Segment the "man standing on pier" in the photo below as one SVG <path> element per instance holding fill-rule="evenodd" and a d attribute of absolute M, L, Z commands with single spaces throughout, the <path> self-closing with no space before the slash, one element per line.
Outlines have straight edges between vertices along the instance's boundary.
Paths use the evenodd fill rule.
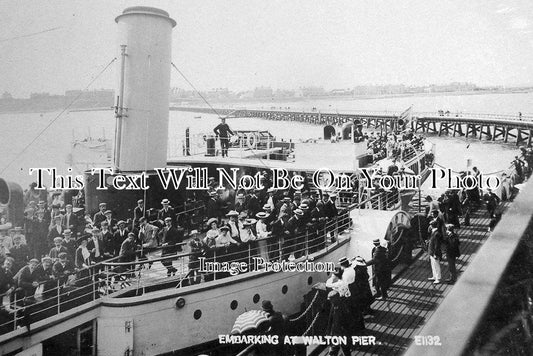
<path fill-rule="evenodd" d="M 234 135 L 234 134 L 226 123 L 226 119 L 225 118 L 221 118 L 221 123 L 217 126 L 213 130 L 216 135 L 220 138 L 221 147 L 222 151 L 222 157 L 226 156 L 227 157 L 228 156 L 229 140 L 230 136 L 228 135 Z"/>

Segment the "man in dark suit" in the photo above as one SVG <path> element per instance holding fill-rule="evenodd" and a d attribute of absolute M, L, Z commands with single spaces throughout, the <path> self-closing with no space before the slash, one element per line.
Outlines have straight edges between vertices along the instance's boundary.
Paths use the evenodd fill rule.
<path fill-rule="evenodd" d="M 75 235 L 79 230 L 79 226 L 80 224 L 77 217 L 73 212 L 73 208 L 71 204 L 67 204 L 65 207 L 66 211 L 63 217 L 62 225 L 66 228 L 64 229 L 70 229 Z"/>
<path fill-rule="evenodd" d="M 162 253 L 162 257 L 174 255 L 178 252 L 182 250 L 180 245 L 176 245 L 182 242 L 183 238 L 183 229 L 178 230 L 178 228 L 172 226 L 172 218 L 166 216 L 165 221 L 165 226 L 161 231 Z M 167 269 L 167 276 L 170 276 L 171 274 L 175 274 L 177 270 L 172 265 L 172 260 L 167 260 L 161 262 Z"/>
<path fill-rule="evenodd" d="M 113 250 L 114 236 L 112 232 L 110 231 L 108 221 L 106 220 L 101 223 L 101 239 L 103 243 L 103 255 L 104 259 L 108 259 L 114 257 Z"/>
<path fill-rule="evenodd" d="M 92 230 L 92 236 L 87 242 L 87 250 L 91 253 L 90 259 L 95 262 L 101 261 L 105 258 L 104 255 L 105 249 L 103 239 L 102 241 L 100 231 L 97 227 Z"/>
<path fill-rule="evenodd" d="M 68 260 L 68 254 L 63 252 L 59 254 L 59 259 L 54 263 L 52 267 L 53 275 L 55 279 L 59 280 L 60 284 L 64 284 L 67 280 L 70 274 L 74 273 L 74 266 L 72 262 Z"/>
<path fill-rule="evenodd" d="M 170 206 L 170 201 L 167 199 L 163 199 L 161 203 L 163 208 L 158 211 L 158 219 L 162 222 L 164 222 L 167 217 L 171 218 L 172 223 L 174 223 L 175 217 L 175 213 L 174 209 Z"/>
<path fill-rule="evenodd" d="M 49 232 L 48 227 L 49 224 L 47 222 L 44 218 L 45 212 L 44 210 L 38 210 L 35 217 L 32 221 L 33 229 L 32 227 L 33 234 L 32 239 L 28 242 L 30 242 L 30 250 L 33 258 L 40 258 L 47 253 L 48 249 L 47 238 Z"/>
<path fill-rule="evenodd" d="M 64 227 L 61 225 L 62 217 L 61 215 L 58 215 L 54 217 L 54 223 L 50 229 L 47 238 L 48 244 L 48 248 L 52 248 L 54 245 L 53 240 L 54 242 L 54 238 L 63 236 Z"/>
<path fill-rule="evenodd" d="M 23 267 L 17 272 L 13 278 L 16 284 L 20 289 L 20 293 L 16 299 L 20 299 L 24 297 L 30 297 L 34 295 L 37 288 L 39 284 L 37 280 L 37 277 L 34 273 L 40 261 L 36 259 L 30 259 L 29 264 Z"/>
<path fill-rule="evenodd" d="M 390 286 L 391 280 L 391 264 L 388 256 L 388 252 L 386 248 L 381 245 L 379 239 L 375 239 L 373 242 L 374 246 L 372 250 L 372 259 L 365 264 L 368 266 L 373 265 L 373 279 L 374 287 L 377 293 L 377 300 L 386 300 L 388 296 L 387 291 Z"/>
<path fill-rule="evenodd" d="M 99 206 L 99 211 L 95 214 L 93 219 L 93 223 L 95 227 L 100 227 L 100 223 L 106 219 L 105 213 L 107 209 L 106 208 L 106 203 L 100 203 Z"/>
<path fill-rule="evenodd" d="M 304 253 L 303 249 L 304 249 L 302 238 L 305 239 L 305 237 L 302 237 L 303 231 L 302 231 L 304 226 L 302 218 L 304 213 L 300 209 L 296 209 L 293 216 L 289 219 L 285 225 L 285 244 L 289 252 L 293 253 L 295 258 L 301 257 Z"/>
<path fill-rule="evenodd" d="M 146 217 L 145 209 L 144 205 L 144 201 L 141 199 L 137 201 L 137 206 L 134 208 L 133 223 L 132 229 L 138 227 L 140 219 L 143 217 Z"/>
<path fill-rule="evenodd" d="M 213 130 L 216 135 L 220 138 L 220 141 L 222 153 L 222 157 L 226 156 L 227 158 L 228 154 L 229 142 L 230 134 L 232 135 L 234 134 L 227 124 L 225 118 L 221 118 L 221 123 L 217 126 Z"/>
<path fill-rule="evenodd" d="M 100 224 L 101 227 L 101 223 L 105 221 L 108 224 L 108 229 L 113 232 L 116 228 L 116 226 L 117 220 L 112 217 L 112 212 L 111 210 L 107 210 L 104 212 L 105 218 L 105 220 L 103 220 Z"/>
<path fill-rule="evenodd" d="M 218 195 L 215 191 L 209 193 L 210 197 L 207 203 L 206 208 L 206 217 L 209 218 L 216 218 L 218 219 L 221 213 L 219 200 L 217 199 Z"/>
<path fill-rule="evenodd" d="M 113 256 L 117 256 L 119 255 L 121 246 L 123 241 L 127 238 L 129 231 L 125 228 L 126 224 L 123 220 L 121 220 L 117 222 L 118 229 L 115 232 L 113 236 L 112 241 L 109 245 L 106 246 L 108 250 Z"/>

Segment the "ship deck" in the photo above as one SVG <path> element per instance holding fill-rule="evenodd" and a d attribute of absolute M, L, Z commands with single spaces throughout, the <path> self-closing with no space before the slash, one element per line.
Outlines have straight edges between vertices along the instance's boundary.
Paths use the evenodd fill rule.
<path fill-rule="evenodd" d="M 393 283 L 389 291 L 389 298 L 385 301 L 375 301 L 372 306 L 375 311 L 375 316 L 364 319 L 368 335 L 376 336 L 376 345 L 368 346 L 358 346 L 352 351 L 352 355 L 399 355 L 404 353 L 425 324 L 432 316 L 454 286 L 446 283 L 436 285 L 427 279 L 431 274 L 429 256 L 424 252 L 420 252 L 419 257 L 407 268 L 400 266 L 393 271 Z M 459 278 L 490 234 L 487 229 L 489 221 L 485 207 L 481 207 L 472 213 L 470 226 L 462 227 L 457 231 L 461 242 L 461 255 L 456 262 Z M 318 348 L 311 355 L 327 356 L 328 349 Z M 441 264 L 443 278 L 448 277 L 447 264 L 444 260 Z M 505 202 L 503 206 L 506 210 L 511 203 Z"/>
<path fill-rule="evenodd" d="M 358 168 L 356 157 L 366 153 L 366 142 L 356 143 L 352 143 L 348 141 L 341 141 L 334 143 L 328 141 L 318 140 L 317 142 L 307 143 L 295 143 L 294 155 L 285 160 L 273 159 L 275 155 L 281 155 L 281 148 L 272 148 L 268 150 L 257 150 L 246 148 L 230 148 L 228 155 L 230 157 L 212 156 L 205 155 L 205 151 L 194 153 L 189 156 L 171 156 L 169 160 L 169 164 L 226 164 L 237 167 L 240 166 L 254 166 L 258 168 L 283 168 L 301 171 L 316 171 L 323 168 L 327 168 L 333 171 L 352 171 Z M 266 158 L 270 154 L 272 159 Z"/>

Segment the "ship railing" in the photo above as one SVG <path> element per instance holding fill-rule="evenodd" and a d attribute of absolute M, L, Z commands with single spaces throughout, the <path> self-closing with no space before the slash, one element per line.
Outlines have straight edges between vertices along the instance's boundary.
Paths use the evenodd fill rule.
<path fill-rule="evenodd" d="M 28 327 L 32 323 L 39 321 L 86 303 L 96 300 L 107 294 L 106 287 L 103 281 L 102 273 L 105 268 L 103 261 L 79 270 L 44 281 L 39 281 L 32 295 L 26 295 L 24 289 L 19 286 L 10 293 L 3 295 L 0 311 L 0 334 L 15 330 L 22 327 Z M 118 260 L 118 256 L 107 261 L 113 261 Z"/>
<path fill-rule="evenodd" d="M 314 254 L 331 249 L 344 240 L 343 236 L 351 229 L 352 222 L 349 214 L 354 209 L 371 201 L 376 197 L 371 197 L 366 200 L 355 202 L 340 211 L 338 217 L 308 224 L 290 233 L 283 231 L 263 239 L 258 239 L 236 246 L 228 246 L 189 252 L 177 253 L 167 256 L 160 256 L 165 246 L 139 251 L 133 261 L 125 262 L 118 262 L 122 257 L 116 257 L 76 271 L 71 278 L 67 275 L 40 283 L 35 293 L 30 296 L 23 295 L 19 289 L 3 297 L 4 305 L 0 309 L 0 334 L 6 333 L 69 310 L 79 306 L 119 292 L 126 296 L 142 294 L 148 288 L 169 283 L 177 289 L 196 283 L 214 281 L 228 276 L 228 273 L 212 272 L 198 273 L 194 272 L 199 268 L 198 257 L 205 257 L 205 262 L 247 262 L 249 266 L 253 266 L 255 261 L 262 262 L 256 258 L 263 258 L 266 262 L 290 260 L 304 261 Z M 186 242 L 179 244 L 188 248 Z"/>
<path fill-rule="evenodd" d="M 351 222 L 347 213 L 327 222 L 310 227 L 296 234 L 283 234 L 255 240 L 239 245 L 203 249 L 199 251 L 182 253 L 171 256 L 151 258 L 129 262 L 106 262 L 104 274 L 109 276 L 107 281 L 108 291 L 115 292 L 122 289 L 129 289 L 131 293 L 125 292 L 124 296 L 140 295 L 149 290 L 155 290 L 162 285 L 167 288 L 167 284 L 162 282 L 169 282 L 172 287 L 179 288 L 195 284 L 219 280 L 231 276 L 228 271 L 213 270 L 213 267 L 219 265 L 234 266 L 243 262 L 249 267 L 248 271 L 263 266 L 262 262 L 283 261 L 305 261 L 310 255 L 323 250 L 327 251 L 340 242 L 343 233 L 351 227 Z M 114 279 L 118 274 L 115 270 L 121 270 L 120 275 L 129 278 L 129 284 L 117 284 Z M 169 272 L 169 268 L 174 268 L 176 272 Z"/>

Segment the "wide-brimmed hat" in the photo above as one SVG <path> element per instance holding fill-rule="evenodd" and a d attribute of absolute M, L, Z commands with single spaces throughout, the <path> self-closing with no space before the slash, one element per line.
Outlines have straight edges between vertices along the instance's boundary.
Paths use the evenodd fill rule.
<path fill-rule="evenodd" d="M 172 221 L 172 218 L 170 217 L 166 217 L 164 220 L 165 222 L 170 221 Z"/>
<path fill-rule="evenodd" d="M 170 201 L 167 199 L 163 199 L 161 202 L 161 204 L 170 204 Z"/>
<path fill-rule="evenodd" d="M 106 210 L 104 213 L 104 215 L 111 214 L 112 214 L 112 211 L 110 210 Z"/>
<path fill-rule="evenodd" d="M 347 258 L 344 256 L 339 259 L 339 264 L 342 266 L 349 266 L 349 262 Z"/>
<path fill-rule="evenodd" d="M 223 225 L 219 227 L 219 230 L 223 231 L 222 230 L 230 231 L 230 227 L 226 225 Z"/>
<path fill-rule="evenodd" d="M 207 225 L 209 226 L 213 223 L 216 223 L 218 226 L 218 219 L 216 218 L 211 218 L 207 221 Z"/>
<path fill-rule="evenodd" d="M 99 207 L 104 207 L 107 205 L 105 204 L 107 203 L 103 202 L 99 204 Z"/>
<path fill-rule="evenodd" d="M 354 261 L 353 264 L 356 266 L 366 266 L 366 262 L 361 256 L 357 256 Z"/>
<path fill-rule="evenodd" d="M 284 196 L 283 201 L 287 202 L 291 202 L 291 198 L 289 197 L 285 197 Z"/>
<path fill-rule="evenodd" d="M 263 210 L 271 210 L 272 208 L 269 204 L 265 204 L 263 207 Z"/>
<path fill-rule="evenodd" d="M 302 203 L 301 205 L 300 203 L 299 209 L 303 210 L 305 209 L 309 209 L 309 207 L 307 203 Z"/>
<path fill-rule="evenodd" d="M 228 217 L 235 216 L 239 216 L 239 213 L 236 211 L 234 210 L 229 211 L 226 215 Z"/>
<path fill-rule="evenodd" d="M 374 245 L 380 245 L 380 239 L 374 239 L 373 242 Z"/>
<path fill-rule="evenodd" d="M 126 222 L 122 220 L 121 221 L 120 219 L 117 223 L 117 226 L 124 224 L 125 226 Z"/>
<path fill-rule="evenodd" d="M 244 226 L 250 226 L 254 225 L 257 221 L 258 220 L 252 219 L 246 219 L 243 223 Z"/>
<path fill-rule="evenodd" d="M 300 209 L 296 209 L 294 212 L 295 214 L 299 216 L 303 216 L 304 214 L 304 212 Z"/>
<path fill-rule="evenodd" d="M 256 214 L 256 217 L 259 219 L 266 219 L 264 218 L 269 217 L 267 216 L 269 215 L 264 212 L 260 212 Z"/>
<path fill-rule="evenodd" d="M 53 240 L 54 244 L 56 242 L 61 242 L 64 240 L 60 237 L 55 237 Z"/>
<path fill-rule="evenodd" d="M 141 199 L 140 199 L 136 202 L 139 204 L 145 202 Z"/>
<path fill-rule="evenodd" d="M 239 194 L 238 193 L 236 197 L 237 199 L 241 199 L 245 198 L 244 194 L 240 193 Z"/>
<path fill-rule="evenodd" d="M 68 235 L 72 234 L 72 231 L 69 229 L 65 229 L 63 233 L 63 235 Z"/>

